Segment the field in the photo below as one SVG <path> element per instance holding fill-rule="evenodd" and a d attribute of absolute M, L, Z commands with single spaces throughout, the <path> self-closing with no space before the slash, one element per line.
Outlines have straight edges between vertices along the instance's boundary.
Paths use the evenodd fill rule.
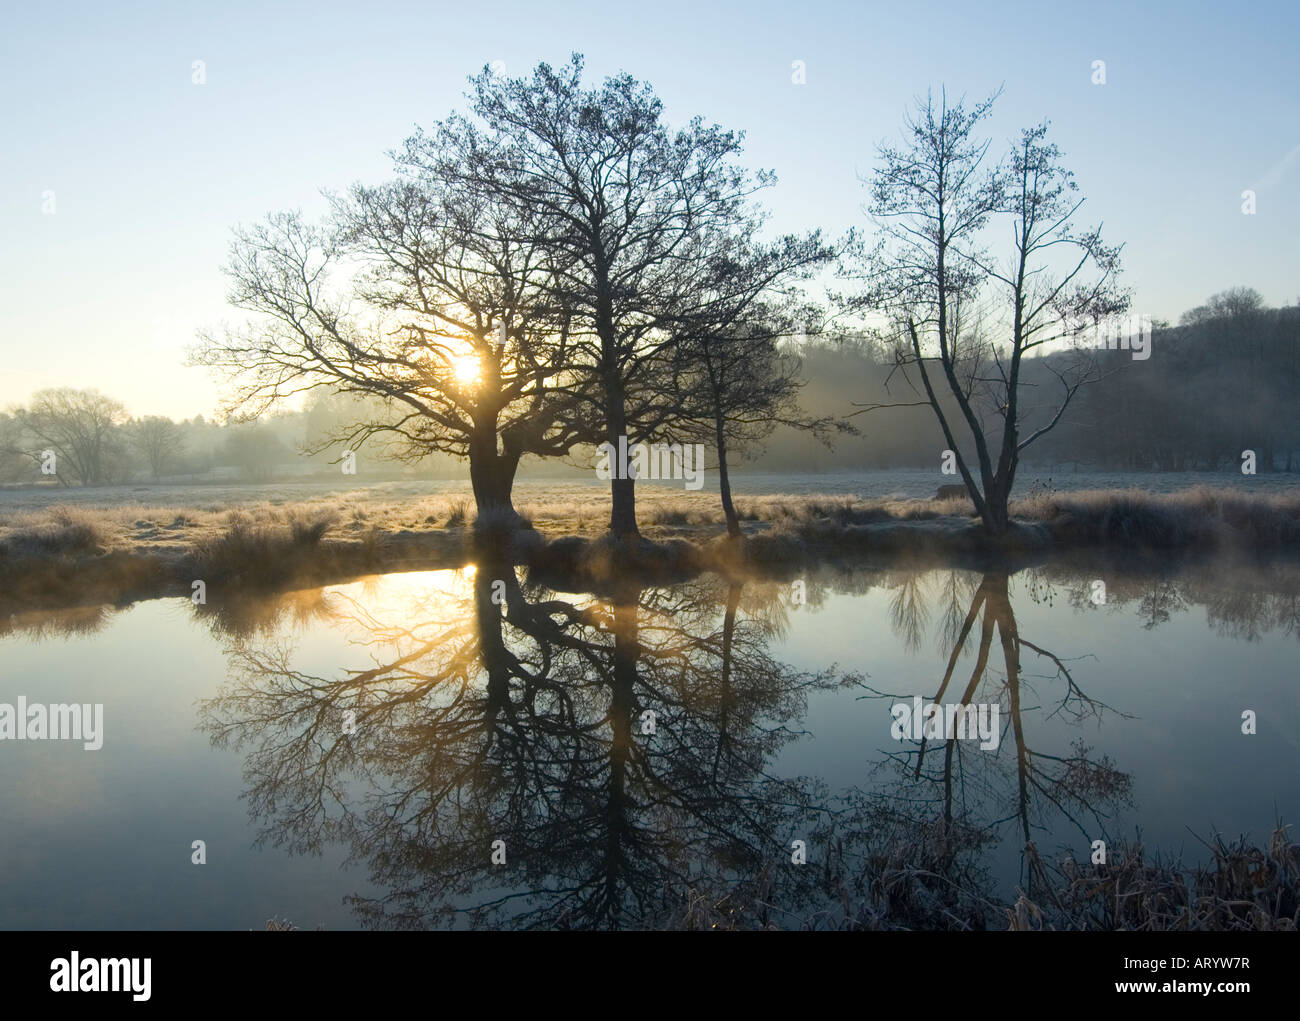
<path fill-rule="evenodd" d="M 1048 481 L 1029 476 L 1012 508 L 1018 527 L 997 543 L 987 539 L 968 499 L 929 500 L 937 473 L 915 471 L 828 477 L 746 476 L 737 487 L 736 503 L 746 541 L 742 546 L 725 543 L 725 521 L 716 494 L 661 483 L 638 486 L 638 516 L 647 551 L 646 574 L 722 570 L 783 569 L 816 562 L 836 564 L 865 558 L 945 560 L 954 563 L 995 555 L 1037 558 L 1074 552 L 1112 556 L 1218 551 L 1254 554 L 1279 551 L 1300 541 L 1300 486 L 1291 475 L 1262 478 L 1069 475 Z M 5 608 L 54 608 L 180 594 L 196 579 L 270 588 L 332 582 L 364 573 L 459 566 L 483 550 L 468 489 L 462 482 L 387 482 L 365 487 L 324 483 L 13 490 L 0 494 L 0 603 Z M 499 552 L 516 562 L 597 574 L 606 569 L 594 561 L 607 525 L 608 492 L 596 481 L 524 480 L 515 487 L 515 507 L 530 527 L 512 536 Z"/>

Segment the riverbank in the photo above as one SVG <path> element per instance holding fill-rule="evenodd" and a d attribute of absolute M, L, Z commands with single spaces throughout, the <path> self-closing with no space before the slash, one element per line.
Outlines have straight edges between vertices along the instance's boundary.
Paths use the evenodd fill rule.
<path fill-rule="evenodd" d="M 866 559 L 980 566 L 1071 554 L 1105 557 L 1182 554 L 1270 555 L 1300 548 L 1300 492 L 1257 493 L 1200 487 L 1173 494 L 1104 490 L 1038 494 L 1013 503 L 1014 526 L 1004 537 L 989 537 L 966 500 L 869 499 L 823 494 L 758 496 L 737 500 L 744 537 L 729 541 L 717 502 L 707 495 L 651 489 L 639 502 L 642 543 L 616 551 L 605 537 L 607 503 L 567 499 L 521 508 L 520 527 L 509 532 L 479 528 L 467 500 L 437 496 L 393 501 L 345 502 L 334 497 L 296 502 L 259 502 L 232 509 L 197 506 L 55 506 L 0 514 L 0 612 L 99 604 L 192 593 L 195 580 L 208 591 L 263 590 L 335 582 L 360 574 L 459 567 L 491 550 L 511 561 L 598 586 L 619 571 L 634 570 L 653 581 L 705 571 L 777 573 L 822 564 Z"/>

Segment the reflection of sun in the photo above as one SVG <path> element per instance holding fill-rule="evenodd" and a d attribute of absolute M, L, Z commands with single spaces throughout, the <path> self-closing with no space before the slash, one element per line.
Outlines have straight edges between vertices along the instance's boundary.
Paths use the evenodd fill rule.
<path fill-rule="evenodd" d="M 477 385 L 479 381 L 479 374 L 480 368 L 478 359 L 475 355 L 469 354 L 456 357 L 452 361 L 453 376 L 460 385 L 468 387 Z"/>

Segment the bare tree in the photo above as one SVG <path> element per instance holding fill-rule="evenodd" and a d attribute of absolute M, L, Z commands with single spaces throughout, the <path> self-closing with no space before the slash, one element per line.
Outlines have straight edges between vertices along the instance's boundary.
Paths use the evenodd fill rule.
<path fill-rule="evenodd" d="M 128 417 L 124 405 L 94 389 L 51 388 L 39 391 L 33 395 L 28 406 L 16 413 L 25 428 L 41 443 L 56 453 L 56 478 L 66 487 L 70 478 L 83 485 L 95 485 L 113 480 L 122 468 L 121 446 L 115 434 L 117 429 Z"/>
<path fill-rule="evenodd" d="M 0 482 L 8 483 L 28 480 L 34 474 L 34 462 L 25 439 L 25 431 L 21 416 L 0 412 Z"/>
<path fill-rule="evenodd" d="M 558 422 L 546 382 L 564 363 L 568 332 L 564 320 L 545 304 L 535 246 L 510 208 L 488 207 L 475 196 L 426 181 L 401 180 L 379 188 L 357 187 L 336 201 L 323 226 L 308 225 L 298 213 L 282 213 L 237 232 L 227 272 L 234 284 L 230 302 L 257 315 L 254 325 L 220 336 L 204 335 L 193 360 L 216 368 L 235 384 L 226 411 L 253 418 L 292 394 L 324 388 L 331 393 L 378 397 L 390 414 L 352 422 L 329 437 L 324 444 L 358 447 L 373 437 L 383 437 L 392 456 L 412 463 L 435 451 L 467 457 L 479 512 L 494 506 L 508 509 L 515 470 L 524 453 L 563 454 L 573 442 Z"/>
<path fill-rule="evenodd" d="M 580 433 L 568 416 L 573 401 L 553 384 L 565 381 L 570 352 L 570 318 L 553 300 L 553 276 L 564 269 L 541 247 L 535 212 L 492 202 L 492 198 L 421 175 L 381 189 L 353 188 L 350 201 L 335 204 L 348 244 L 369 259 L 372 267 L 357 292 L 370 304 L 391 314 L 410 351 L 450 360 L 458 387 L 428 393 L 435 409 L 456 424 L 456 429 L 422 416 L 417 429 L 400 429 L 412 452 L 438 451 L 468 455 L 473 490 L 480 513 L 492 505 L 510 511 L 513 480 L 523 455 L 563 456 L 578 442 Z"/>
<path fill-rule="evenodd" d="M 679 343 L 675 351 L 677 370 L 674 390 L 682 396 L 680 410 L 670 427 L 674 434 L 711 443 L 717 455 L 721 501 L 730 536 L 742 534 L 731 491 L 728 456 L 732 449 L 742 450 L 763 440 L 778 424 L 809 431 L 825 442 L 832 432 L 856 431 L 828 416 L 810 417 L 801 410 L 797 396 L 803 385 L 798 354 L 781 341 L 820 318 L 818 311 L 801 301 L 798 283 L 836 255 L 816 234 L 805 237 L 788 236 L 766 245 L 751 242 L 757 223 L 750 231 L 717 238 L 710 257 L 700 260 L 699 276 L 689 310 L 681 317 Z"/>
<path fill-rule="evenodd" d="M 408 140 L 404 160 L 437 178 L 459 181 L 471 191 L 537 215 L 537 239 L 551 255 L 555 303 L 570 315 L 577 377 L 566 391 L 580 409 L 574 420 L 587 423 L 589 442 L 638 442 L 649 438 L 676 414 L 675 397 L 662 383 L 677 336 L 673 324 L 691 305 L 705 236 L 743 229 L 751 195 L 774 180 L 769 173 L 751 174 L 734 164 L 743 136 L 695 120 L 674 131 L 664 122 L 661 103 L 649 86 L 621 73 L 594 89 L 582 86 L 582 56 L 574 54 L 568 66 L 557 71 L 543 62 L 529 78 L 509 79 L 487 71 L 473 79 L 472 120 L 457 115 Z M 611 476 L 611 535 L 621 539 L 636 538 L 635 479 Z"/>
<path fill-rule="evenodd" d="M 1237 319 L 1247 319 L 1263 310 L 1264 306 L 1263 298 L 1255 289 L 1246 287 L 1234 287 L 1210 296 L 1205 304 L 1186 311 L 1180 318 L 1180 325 L 1193 325 L 1222 318 Z"/>
<path fill-rule="evenodd" d="M 291 462 L 294 458 L 293 452 L 276 434 L 273 428 L 265 422 L 252 422 L 238 425 L 230 428 L 218 455 L 223 463 L 236 469 L 240 477 L 255 483 L 266 483 L 275 477 L 277 466 Z"/>
<path fill-rule="evenodd" d="M 173 466 L 184 451 L 184 442 L 179 426 L 169 418 L 160 416 L 148 416 L 133 420 L 126 428 L 129 441 L 148 463 L 152 478 L 157 479 Z"/>
<path fill-rule="evenodd" d="M 950 106 L 945 95 L 937 105 L 929 96 L 907 120 L 907 145 L 879 147 L 880 166 L 872 182 L 870 211 L 879 231 L 878 243 L 866 261 L 872 286 L 857 307 L 885 312 L 896 330 L 898 366 L 921 399 L 932 408 L 977 510 L 990 534 L 1002 534 L 1010 525 L 1008 505 L 1022 451 L 1055 427 L 1082 385 L 1098 377 L 1093 352 L 1079 348 L 1062 364 L 1043 362 L 1058 386 L 1056 398 L 1027 405 L 1022 360 L 1038 349 L 1069 348 L 1085 324 L 1097 324 L 1126 310 L 1129 297 L 1116 286 L 1120 248 L 1103 245 L 1099 228 L 1079 229 L 1074 222 L 1083 201 L 1057 147 L 1045 141 L 1046 123 L 1024 131 L 1003 165 L 984 168 L 989 142 L 976 136 L 997 95 L 968 110 L 962 101 Z M 991 224 L 1007 221 L 1013 241 L 1004 259 L 989 252 L 986 241 Z"/>

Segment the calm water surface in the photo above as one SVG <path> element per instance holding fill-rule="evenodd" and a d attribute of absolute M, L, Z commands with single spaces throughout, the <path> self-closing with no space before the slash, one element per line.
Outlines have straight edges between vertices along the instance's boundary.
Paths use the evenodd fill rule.
<path fill-rule="evenodd" d="M 0 741 L 0 928 L 260 928 L 273 916 L 308 927 L 475 925 L 608 927 L 655 924 L 679 909 L 686 885 L 716 890 L 763 873 L 787 923 L 822 906 L 825 865 L 851 875 L 861 856 L 947 824 L 973 836 L 991 892 L 1005 897 L 1026 881 L 1022 852 L 1028 838 L 1045 858 L 1086 857 L 1094 840 L 1142 839 L 1148 849 L 1205 860 L 1199 837 L 1246 834 L 1264 841 L 1276 819 L 1295 820 L 1300 801 L 1300 713 L 1295 664 L 1300 641 L 1300 568 L 1209 566 L 1160 575 L 1106 576 L 1103 603 L 1089 573 L 1043 566 L 1008 575 L 957 570 L 862 570 L 733 585 L 712 576 L 660 589 L 626 584 L 600 596 L 551 591 L 504 567 L 389 575 L 320 589 L 197 607 L 182 599 L 11 618 L 0 632 L 0 703 L 103 703 L 105 736 L 99 752 L 72 741 Z M 892 736 L 893 708 L 914 699 L 997 708 L 997 743 Z M 794 840 L 804 840 L 811 870 L 789 865 Z M 192 841 L 205 840 L 207 864 L 191 865 Z M 1242 734 L 1243 711 L 1255 713 L 1257 734 Z"/>

